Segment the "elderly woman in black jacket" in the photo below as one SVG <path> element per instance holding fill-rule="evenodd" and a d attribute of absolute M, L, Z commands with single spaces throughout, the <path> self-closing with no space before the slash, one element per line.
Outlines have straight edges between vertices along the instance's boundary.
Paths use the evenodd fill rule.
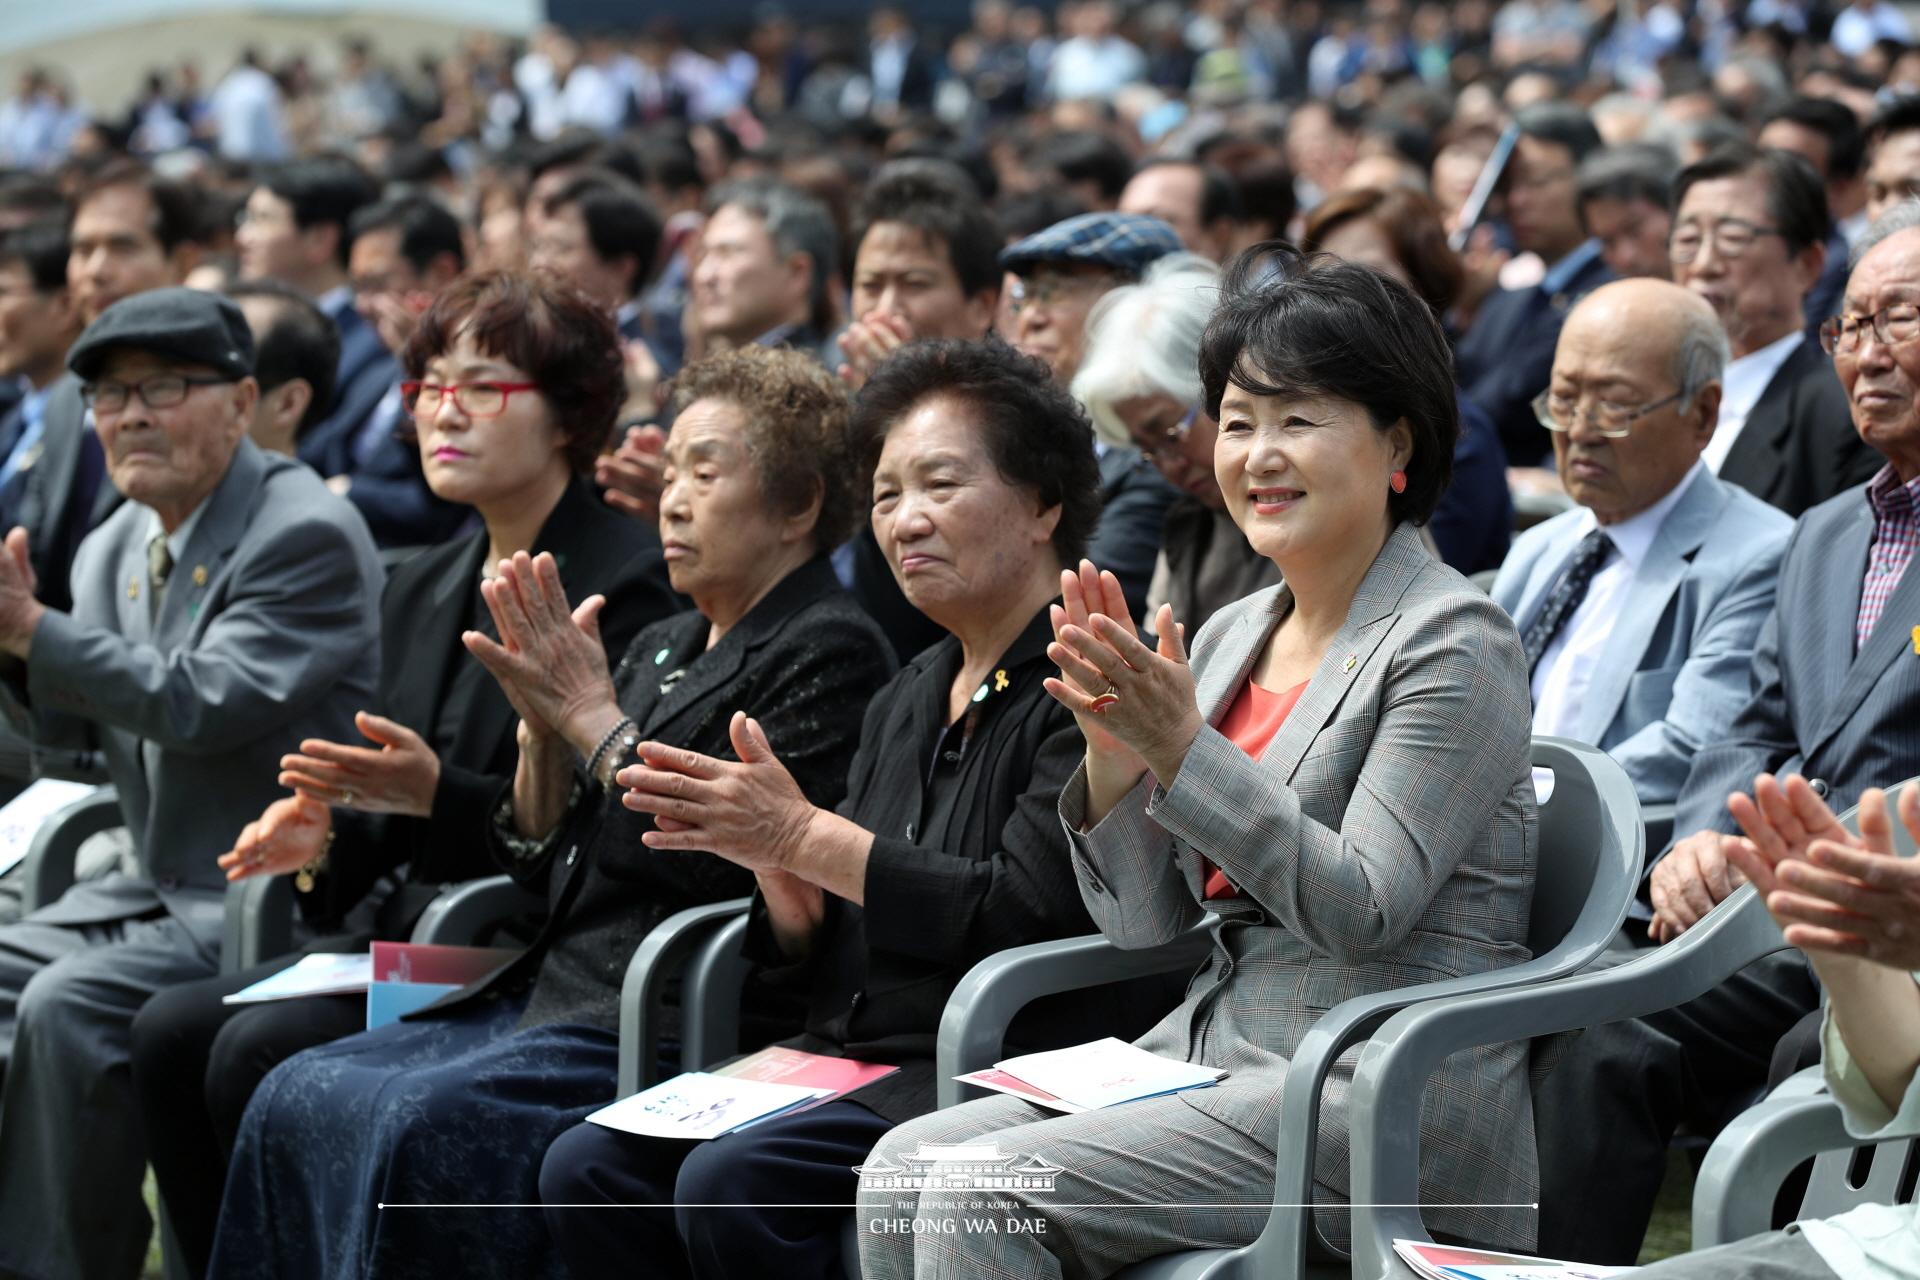
<path fill-rule="evenodd" d="M 843 1209 L 854 1198 L 857 1164 L 882 1132 L 935 1106 L 934 1043 L 945 999 L 974 962 L 1008 946 L 1089 931 L 1053 806 L 1082 749 L 1071 718 L 1042 688 L 1061 567 L 1079 557 L 1098 512 L 1098 473 L 1086 416 L 1037 362 L 999 343 L 934 342 L 911 345 L 878 369 L 855 407 L 854 449 L 872 480 L 872 529 L 909 601 L 949 632 L 873 697 L 839 811 L 806 797 L 790 774 L 793 762 L 753 716 L 735 716 L 736 764 L 650 739 L 619 777 L 629 808 L 660 818 L 642 838 L 655 857 L 704 848 L 751 872 L 756 883 L 747 950 L 807 1001 L 806 1034 L 787 1043 L 800 1050 L 898 1066 L 898 1072 L 829 1102 L 696 1147 L 580 1125 L 553 1144 L 540 1179 L 549 1219 L 574 1279 L 632 1275 L 632 1257 L 647 1258 L 654 1276 L 826 1275 L 837 1270 Z"/>
<path fill-rule="evenodd" d="M 527 885 L 546 887 L 551 917 L 531 949 L 498 972 L 419 1015 L 294 1057 L 264 1079 L 241 1125 L 211 1270 L 214 1275 L 375 1276 L 430 1274 L 545 1276 L 560 1270 L 537 1214 L 491 1214 L 483 1229 L 455 1233 L 436 1213 L 379 1211 L 378 1203 L 520 1203 L 533 1200 L 540 1156 L 552 1138 L 610 1099 L 616 1083 L 618 989 L 630 954 L 653 925 L 676 910 L 748 892 L 751 874 L 694 846 L 663 853 L 643 845 L 653 820 L 621 805 L 609 778 L 642 736 L 710 755 L 726 755 L 731 715 L 746 709 L 792 764 L 795 787 L 820 804 L 839 799 L 865 702 L 892 672 L 887 641 L 838 587 L 824 552 L 843 540 L 854 508 L 845 445 L 846 399 L 834 379 L 801 354 L 755 347 L 702 361 L 681 374 L 661 512 L 662 540 L 673 584 L 699 607 L 643 629 L 610 676 L 597 639 L 598 597 L 570 608 L 552 558 L 516 555 L 484 589 L 500 639 L 469 631 L 465 642 L 496 677 L 520 716 L 520 758 L 512 784 L 488 806 L 496 858 Z"/>

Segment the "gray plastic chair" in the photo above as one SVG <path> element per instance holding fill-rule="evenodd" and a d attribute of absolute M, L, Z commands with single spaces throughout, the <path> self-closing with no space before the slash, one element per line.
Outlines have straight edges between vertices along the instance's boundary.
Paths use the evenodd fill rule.
<path fill-rule="evenodd" d="M 682 1061 L 693 1069 L 733 1050 L 714 1050 L 715 1032 L 731 1023 L 737 1040 L 737 1005 L 746 970 L 744 958 L 736 965 L 720 954 L 726 947 L 714 937 L 734 924 L 732 947 L 737 952 L 750 899 L 740 898 L 683 910 L 661 922 L 642 940 L 629 962 L 621 990 L 616 1101 L 659 1081 L 660 1033 L 664 1000 L 669 984 L 694 962 L 703 962 L 681 984 Z"/>
<path fill-rule="evenodd" d="M 1418 1204 L 1419 1102 L 1427 1078 L 1450 1053 L 1471 1047 L 1545 1035 L 1645 1015 L 1698 998 L 1738 971 L 1787 945 L 1753 888 L 1745 885 L 1679 938 L 1613 968 L 1584 972 L 1539 986 L 1457 996 L 1409 1008 L 1389 1020 L 1360 1056 L 1352 1096 L 1353 1203 L 1372 1207 L 1354 1211 L 1354 1275 L 1385 1275 L 1393 1264 L 1393 1238 L 1428 1239 L 1417 1208 L 1397 1207 Z M 1851 830 L 1857 817 L 1851 809 L 1841 819 Z"/>
<path fill-rule="evenodd" d="M 1536 958 L 1505 969 L 1359 997 L 1329 1010 L 1303 1039 L 1292 1060 L 1281 1106 L 1273 1213 L 1256 1242 L 1236 1250 L 1189 1250 L 1140 1262 L 1118 1274 L 1126 1280 L 1221 1280 L 1226 1277 L 1298 1277 L 1325 1270 L 1308 1266 L 1312 1211 L 1296 1207 L 1310 1203 L 1322 1084 L 1338 1058 L 1403 1007 L 1449 995 L 1521 987 L 1575 973 L 1606 948 L 1620 928 L 1639 876 L 1644 846 L 1638 802 L 1627 776 L 1608 755 L 1584 744 L 1544 736 L 1533 740 L 1532 763 L 1556 772 L 1553 796 L 1540 812 L 1538 873 L 1528 937 Z M 1160 953 L 1124 952 L 1098 937 L 1024 947 L 991 957 L 974 967 L 949 1001 L 940 1036 L 942 1089 L 949 1075 L 987 1067 L 1000 1053 L 1000 1036 L 1024 999 L 1113 979 L 1114 966 L 1143 966 Z M 1209 943 L 1199 928 L 1164 950 L 1166 967 L 1190 968 Z M 1055 980 L 1055 958 L 1081 982 Z"/>
<path fill-rule="evenodd" d="M 109 786 L 96 789 L 53 814 L 36 831 L 18 871 L 22 878 L 22 911 L 27 914 L 53 902 L 75 883 L 79 848 L 89 837 L 125 825 L 115 789 Z"/>
<path fill-rule="evenodd" d="M 544 915 L 549 905 L 546 896 L 525 889 L 509 875 L 495 875 L 451 885 L 436 896 L 416 922 L 410 940 L 416 944 L 478 946 L 482 939 L 501 924 L 520 915 Z"/>

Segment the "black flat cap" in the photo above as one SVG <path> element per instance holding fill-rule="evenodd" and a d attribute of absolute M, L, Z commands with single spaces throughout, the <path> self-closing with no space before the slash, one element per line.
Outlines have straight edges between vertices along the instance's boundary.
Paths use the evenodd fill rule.
<path fill-rule="evenodd" d="M 145 350 L 214 369 L 235 379 L 252 375 L 254 367 L 254 343 L 248 323 L 237 305 L 222 295 L 181 287 L 168 287 L 132 295 L 111 305 L 86 329 L 68 353 L 68 368 L 83 380 L 94 380 L 111 351 L 121 348 Z"/>

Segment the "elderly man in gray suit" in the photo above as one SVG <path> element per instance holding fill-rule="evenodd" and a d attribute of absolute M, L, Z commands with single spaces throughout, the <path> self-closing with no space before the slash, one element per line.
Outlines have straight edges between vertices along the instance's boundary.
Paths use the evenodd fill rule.
<path fill-rule="evenodd" d="M 1908 203 L 1878 221 L 1861 240 L 1841 312 L 1822 329 L 1859 436 L 1887 461 L 1875 478 L 1812 508 L 1797 522 L 1784 555 L 1776 604 L 1758 638 L 1748 701 L 1727 731 L 1698 754 L 1677 802 L 1675 831 L 1690 832 L 1654 865 L 1643 911 L 1652 921 L 1638 941 L 1670 939 L 1694 924 L 1742 882 L 1722 847 L 1736 826 L 1725 803 L 1731 793 L 1751 791 L 1758 773 L 1803 774 L 1837 812 L 1855 803 L 1864 789 L 1920 772 L 1920 573 L 1910 566 L 1920 541 L 1920 204 Z M 1764 1083 L 1776 1042 L 1818 1004 L 1818 992 L 1804 959 L 1788 951 L 1762 960 L 1698 1000 L 1648 1017 L 1592 1029 L 1544 1084 L 1536 1111 L 1542 1154 L 1541 1252 L 1597 1262 L 1634 1262 L 1663 1173 L 1668 1142 L 1680 1121 L 1710 1133 Z M 1595 1175 L 1607 1179 L 1607 1196 L 1590 1194 Z"/>
<path fill-rule="evenodd" d="M 1714 432 L 1729 344 L 1711 307 L 1678 286 L 1648 278 L 1605 285 L 1576 306 L 1561 331 L 1549 386 L 1536 402 L 1537 415 L 1552 435 L 1559 476 L 1578 507 L 1526 532 L 1508 553 L 1492 595 L 1516 620 L 1529 661 L 1536 734 L 1568 737 L 1601 747 L 1622 764 L 1644 804 L 1673 802 L 1696 753 L 1721 737 L 1743 705 L 1756 638 L 1774 602 L 1780 559 L 1793 523 L 1786 515 L 1708 471 L 1700 456 Z"/>
<path fill-rule="evenodd" d="M 139 874 L 83 883 L 0 935 L 0 1275 L 53 1279 L 137 1274 L 150 1230 L 139 1187 L 144 1157 L 126 1071 L 131 1018 L 156 989 L 217 971 L 225 883 L 214 859 L 277 794 L 277 761 L 304 737 L 344 738 L 374 690 L 380 563 L 360 517 L 299 462 L 264 455 L 245 439 L 258 393 L 247 321 L 231 301 L 198 291 L 162 288 L 110 306 L 74 345 L 68 364 L 84 383 L 114 484 L 131 499 L 85 542 L 74 564 L 72 613 L 47 608 L 36 598 L 26 530 L 13 529 L 0 556 L 0 654 L 6 655 L 5 709 L 42 744 L 103 750 L 139 859 Z"/>

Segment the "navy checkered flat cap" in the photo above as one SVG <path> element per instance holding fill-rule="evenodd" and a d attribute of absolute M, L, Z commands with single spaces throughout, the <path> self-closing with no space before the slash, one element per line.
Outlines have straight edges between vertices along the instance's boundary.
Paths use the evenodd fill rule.
<path fill-rule="evenodd" d="M 1003 269 L 1022 275 L 1037 266 L 1082 264 L 1106 268 L 1137 279 L 1152 262 L 1183 247 L 1172 227 L 1161 219 L 1143 215 L 1099 211 L 1066 219 L 1012 244 L 1001 252 L 999 262 Z"/>

